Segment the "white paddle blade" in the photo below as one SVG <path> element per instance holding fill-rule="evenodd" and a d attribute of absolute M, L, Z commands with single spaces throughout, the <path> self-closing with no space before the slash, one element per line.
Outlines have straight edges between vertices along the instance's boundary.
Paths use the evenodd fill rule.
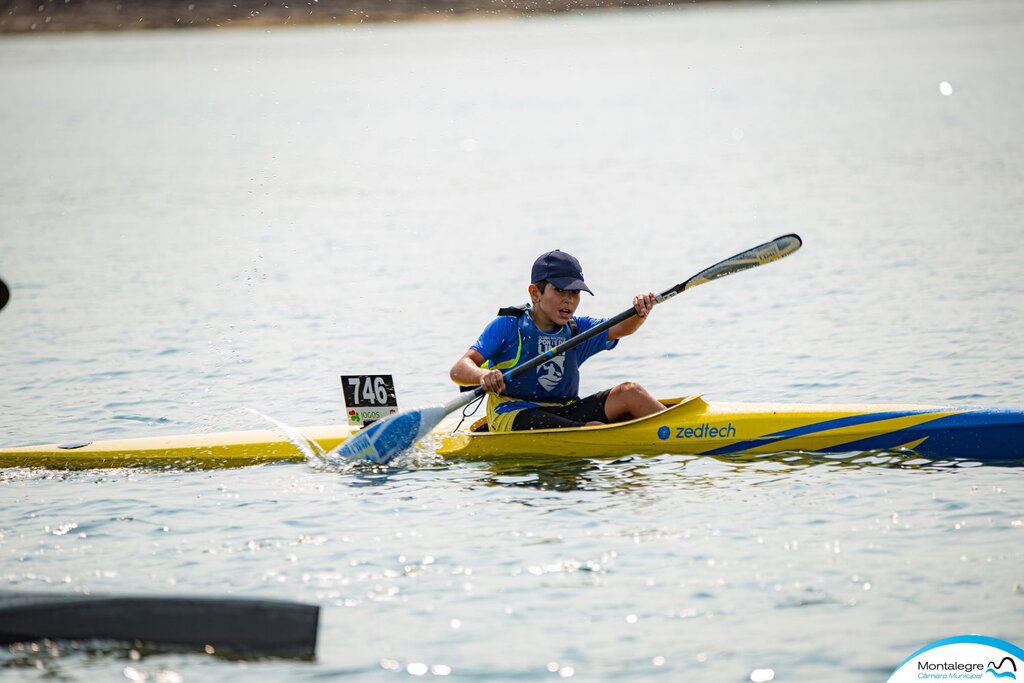
<path fill-rule="evenodd" d="M 702 271 L 685 282 L 679 291 L 683 291 L 714 280 L 752 268 L 770 263 L 785 257 L 797 251 L 802 245 L 802 239 L 797 234 L 787 234 L 724 260 Z"/>
<path fill-rule="evenodd" d="M 403 452 L 411 448 L 435 427 L 447 413 L 443 406 L 432 406 L 427 408 L 405 412 L 374 423 L 347 440 L 332 453 L 348 459 L 363 460 L 378 464 L 385 464 Z"/>

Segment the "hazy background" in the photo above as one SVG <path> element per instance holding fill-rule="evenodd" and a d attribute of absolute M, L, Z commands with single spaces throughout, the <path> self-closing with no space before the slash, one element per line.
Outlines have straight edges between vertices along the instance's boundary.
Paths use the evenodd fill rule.
<path fill-rule="evenodd" d="M 663 396 L 703 391 L 707 400 L 882 401 L 1021 406 L 1024 381 L 1022 290 L 1024 4 L 944 1 L 698 6 L 448 22 L 3 36 L 0 49 L 0 273 L 13 292 L 0 318 L 0 437 L 7 445 L 262 427 L 247 405 L 295 425 L 342 421 L 339 374 L 391 372 L 404 407 L 451 397 L 447 371 L 500 306 L 524 301 L 531 260 L 553 247 L 576 254 L 597 297 L 584 299 L 582 314 L 615 315 L 638 290 L 662 290 L 722 258 L 786 232 L 799 232 L 806 246 L 787 260 L 697 289 L 660 306 L 642 332 L 584 366 L 583 392 L 633 378 Z M 265 595 L 324 605 L 319 662 L 247 665 L 202 658 L 57 657 L 0 670 L 20 681 L 37 667 L 79 680 L 169 670 L 191 681 L 391 677 L 417 663 L 451 666 L 455 674 L 495 680 L 553 677 L 569 666 L 579 678 L 747 680 L 757 667 L 776 670 L 779 680 L 877 681 L 928 640 L 974 631 L 1021 643 L 1021 490 L 1017 468 L 890 468 L 873 458 L 854 466 L 666 457 L 509 470 L 426 459 L 383 474 L 319 472 L 298 464 L 220 472 L 0 472 L 0 571 L 8 588 Z"/>

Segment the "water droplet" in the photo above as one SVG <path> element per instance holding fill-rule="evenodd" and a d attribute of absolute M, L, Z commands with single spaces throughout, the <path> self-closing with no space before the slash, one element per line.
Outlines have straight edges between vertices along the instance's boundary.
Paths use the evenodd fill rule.
<path fill-rule="evenodd" d="M 69 522 L 58 525 L 55 529 L 49 532 L 57 536 L 61 536 L 65 535 L 70 531 L 78 527 L 78 524 L 74 522 Z M 49 527 L 45 528 L 49 531 Z"/>

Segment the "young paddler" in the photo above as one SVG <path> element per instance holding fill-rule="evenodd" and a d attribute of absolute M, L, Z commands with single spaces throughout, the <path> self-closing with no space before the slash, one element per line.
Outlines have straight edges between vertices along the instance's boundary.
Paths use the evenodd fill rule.
<path fill-rule="evenodd" d="M 643 417 L 662 411 L 666 408 L 639 384 L 626 382 L 583 398 L 579 397 L 579 366 L 593 354 L 616 347 L 619 339 L 633 333 L 642 326 L 654 305 L 655 295 L 651 292 L 634 296 L 635 315 L 506 383 L 503 373 L 555 347 L 576 335 L 602 323 L 605 319 L 575 315 L 583 291 L 593 294 L 585 283 L 579 261 L 568 253 L 555 250 L 541 255 L 533 264 L 528 291 L 531 303 L 527 306 L 501 309 L 470 348 L 451 368 L 450 377 L 458 384 L 466 386 L 481 385 L 487 392 L 487 417 L 490 431 L 503 431 L 568 427 L 608 423 Z"/>

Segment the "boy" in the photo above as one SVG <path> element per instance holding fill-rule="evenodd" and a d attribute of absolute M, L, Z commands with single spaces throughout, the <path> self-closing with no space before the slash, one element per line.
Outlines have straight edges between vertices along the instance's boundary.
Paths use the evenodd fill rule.
<path fill-rule="evenodd" d="M 533 264 L 528 290 L 532 304 L 526 307 L 502 309 L 467 352 L 451 367 L 450 376 L 457 384 L 468 386 L 480 384 L 488 393 L 487 411 L 489 431 L 541 429 L 601 424 L 644 417 L 664 410 L 665 406 L 636 383 L 626 382 L 582 399 L 578 398 L 579 381 L 578 366 L 593 354 L 616 347 L 619 338 L 633 333 L 643 324 L 654 304 L 655 295 L 651 293 L 636 295 L 633 302 L 637 314 L 507 383 L 502 373 L 558 345 L 579 333 L 598 325 L 605 319 L 574 317 L 583 290 L 593 294 L 585 283 L 579 261 L 567 253 L 556 250 L 541 255 Z"/>

